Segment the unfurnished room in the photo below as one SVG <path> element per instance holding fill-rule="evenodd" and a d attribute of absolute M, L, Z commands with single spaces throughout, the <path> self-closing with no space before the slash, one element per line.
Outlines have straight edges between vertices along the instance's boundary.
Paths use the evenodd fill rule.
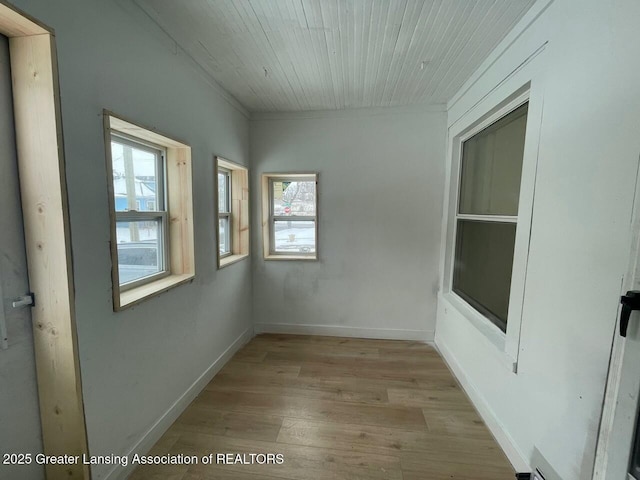
<path fill-rule="evenodd" d="M 639 0 L 0 0 L 0 480 L 640 480 L 640 14 Z"/>

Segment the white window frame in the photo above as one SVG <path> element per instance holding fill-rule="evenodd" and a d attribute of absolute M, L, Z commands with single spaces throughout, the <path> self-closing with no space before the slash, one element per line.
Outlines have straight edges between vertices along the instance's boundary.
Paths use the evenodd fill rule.
<path fill-rule="evenodd" d="M 158 235 L 159 235 L 158 244 L 159 272 L 130 282 L 119 284 L 119 290 L 123 292 L 161 279 L 170 275 L 170 270 L 168 222 L 168 213 L 166 207 L 166 185 L 165 181 L 166 175 L 166 149 L 159 145 L 133 138 L 128 135 L 117 132 L 111 132 L 111 141 L 151 153 L 156 157 L 156 183 L 158 204 L 155 211 L 140 211 L 141 200 L 136 200 L 136 210 L 114 211 L 116 226 L 118 222 L 142 221 L 159 222 Z M 115 268 L 119 268 L 119 262 L 115 264 Z"/>
<path fill-rule="evenodd" d="M 319 206 L 318 175 L 317 171 L 312 173 L 266 173 L 262 175 L 262 199 L 263 221 L 263 255 L 265 260 L 309 260 L 314 261 L 318 260 L 319 244 Z M 288 181 L 315 182 L 316 186 L 315 200 L 316 204 L 315 212 L 315 216 L 278 216 L 273 213 L 273 183 L 276 181 Z M 276 221 L 313 221 L 315 225 L 315 252 L 297 252 L 294 254 L 275 251 L 275 230 L 274 226 Z"/>
<path fill-rule="evenodd" d="M 486 214 L 466 214 L 460 213 L 460 201 L 462 181 L 462 171 L 463 149 L 464 143 L 480 133 L 484 131 L 522 106 L 528 103 L 528 93 L 520 96 L 515 100 L 491 115 L 485 120 L 459 137 L 458 144 L 459 142 L 458 176 L 456 188 L 456 201 L 454 215 L 454 236 L 453 259 L 451 277 L 451 291 L 471 306 L 488 319 L 502 331 L 502 329 L 498 323 L 502 323 L 503 320 L 481 311 L 485 306 L 474 306 L 472 301 L 466 299 L 462 293 L 453 291 L 453 285 L 455 278 L 455 258 L 458 240 L 458 229 L 459 221 L 473 221 L 487 223 L 516 225 L 517 229 L 518 219 L 518 215 Z M 505 331 L 507 325 L 505 322 Z M 520 181 L 522 184 L 522 177 Z"/>
<path fill-rule="evenodd" d="M 515 79 L 493 92 L 449 128 L 449 156 L 451 163 L 446 219 L 443 292 L 443 297 L 448 303 L 465 317 L 494 345 L 505 365 L 515 373 L 517 368 L 525 289 L 526 272 L 528 260 L 538 155 L 539 136 L 542 117 L 542 81 L 536 84 L 540 88 L 534 89 L 530 79 L 525 84 L 511 90 L 511 94 L 505 94 L 505 90 L 514 83 Z M 480 132 L 520 106 L 529 102 L 521 178 L 518 216 L 503 216 L 494 221 L 508 221 L 517 223 L 507 325 L 506 332 L 453 291 L 453 281 L 458 219 L 486 220 L 493 216 L 458 214 L 459 192 L 461 176 L 462 150 L 463 142 Z"/>

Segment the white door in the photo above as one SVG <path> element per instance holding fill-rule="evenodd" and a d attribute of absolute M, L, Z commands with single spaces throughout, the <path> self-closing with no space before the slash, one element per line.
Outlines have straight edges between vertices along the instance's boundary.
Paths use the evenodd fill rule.
<path fill-rule="evenodd" d="M 9 465 L 13 463 L 29 463 L 29 458 L 21 454 L 33 454 L 42 453 L 42 443 L 30 307 L 14 308 L 12 304 L 15 300 L 29 292 L 16 154 L 15 145 L 8 40 L 0 34 L 0 296 L 2 303 L 0 310 L 0 480 L 13 479 L 35 480 L 44 478 L 44 469 L 32 459 L 28 465 Z"/>
<path fill-rule="evenodd" d="M 620 308 L 618 316 L 617 329 L 614 336 L 607 386 L 602 416 L 593 478 L 599 480 L 640 480 L 640 430 L 638 414 L 638 398 L 640 394 L 640 212 L 640 182 L 636 187 L 629 266 L 623 284 L 621 293 L 623 301 L 630 307 L 626 313 Z"/>

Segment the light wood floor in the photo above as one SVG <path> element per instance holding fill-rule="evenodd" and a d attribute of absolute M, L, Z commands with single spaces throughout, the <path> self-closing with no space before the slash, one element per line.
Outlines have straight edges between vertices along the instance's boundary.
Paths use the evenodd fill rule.
<path fill-rule="evenodd" d="M 234 356 L 153 448 L 152 454 L 178 454 L 203 456 L 213 453 L 280 453 L 285 456 L 283 465 L 234 465 L 148 466 L 138 468 L 130 478 L 137 480 L 163 479 L 168 480 L 273 480 L 280 479 L 303 480 L 428 479 L 513 480 L 514 472 L 505 456 L 435 350 L 430 346 L 415 342 L 308 336 L 259 335 Z"/>

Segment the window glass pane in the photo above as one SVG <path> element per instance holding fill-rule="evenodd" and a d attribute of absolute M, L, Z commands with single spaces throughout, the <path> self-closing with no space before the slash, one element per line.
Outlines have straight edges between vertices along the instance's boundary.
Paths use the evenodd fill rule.
<path fill-rule="evenodd" d="M 315 221 L 274 221 L 275 252 L 284 253 L 297 254 L 314 253 L 316 248 L 315 237 Z"/>
<path fill-rule="evenodd" d="M 163 271 L 161 239 L 161 219 L 155 220 L 133 221 L 116 221 L 116 229 L 118 260 L 118 266 L 120 285 L 128 283 Z"/>
<path fill-rule="evenodd" d="M 219 220 L 219 249 L 221 255 L 231 253 L 230 236 L 229 219 L 226 217 L 220 217 Z"/>
<path fill-rule="evenodd" d="M 516 227 L 516 223 L 504 223 L 458 220 L 457 240 L 454 271 L 453 290 L 461 296 L 475 308 L 487 316 L 502 329 L 506 330 L 514 251 Z"/>
<path fill-rule="evenodd" d="M 116 139 L 111 141 L 113 178 L 114 186 L 114 201 L 116 211 L 136 210 L 141 211 L 152 211 L 151 207 L 162 206 L 163 202 L 158 196 L 157 183 L 162 178 L 158 175 L 159 155 L 143 148 L 137 148 L 126 143 L 121 143 Z"/>
<path fill-rule="evenodd" d="M 466 214 L 504 215 L 517 216 L 518 207 L 527 117 L 528 104 L 524 104 L 482 131 L 464 142 L 462 148 L 462 170 L 460 192 L 459 213 Z"/>
<path fill-rule="evenodd" d="M 276 216 L 310 216 L 314 217 L 316 214 L 316 185 L 315 181 L 299 181 L 277 180 L 272 182 L 273 196 L 273 214 Z"/>
<path fill-rule="evenodd" d="M 228 189 L 229 185 L 228 180 L 228 174 L 224 173 L 218 173 L 218 200 L 219 212 L 230 212 L 229 203 L 229 193 Z"/>

